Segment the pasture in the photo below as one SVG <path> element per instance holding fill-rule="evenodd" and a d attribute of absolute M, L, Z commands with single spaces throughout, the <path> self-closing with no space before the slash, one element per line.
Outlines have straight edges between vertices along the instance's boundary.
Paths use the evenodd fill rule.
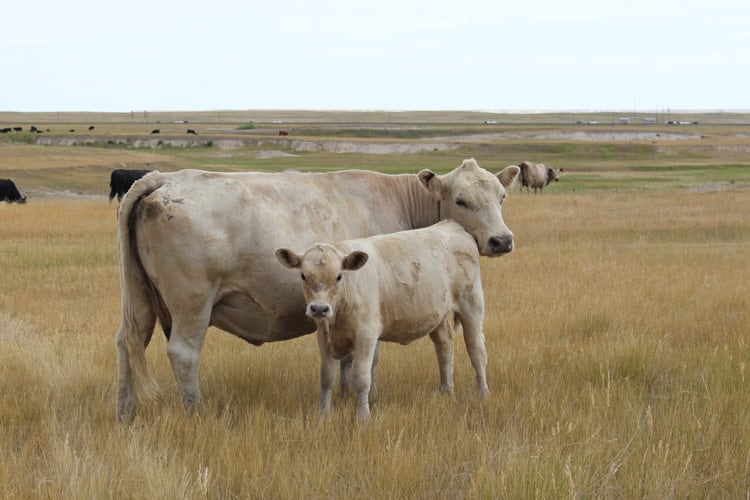
<path fill-rule="evenodd" d="M 0 266 L 3 276 L 0 304 L 0 494 L 4 498 L 222 498 L 295 497 L 510 498 L 611 497 L 744 498 L 750 495 L 750 292 L 750 162 L 747 130 L 741 125 L 698 127 L 700 139 L 583 141 L 565 136 L 538 137 L 543 131 L 570 132 L 570 126 L 527 126 L 511 138 L 511 124 L 493 131 L 493 137 L 476 138 L 475 125 L 419 124 L 426 131 L 449 127 L 453 149 L 400 154 L 336 153 L 328 150 L 300 151 L 269 133 L 252 136 L 265 141 L 236 148 L 130 148 L 103 143 L 67 147 L 0 138 L 0 177 L 11 177 L 29 198 L 27 205 L 0 204 Z M 289 169 L 372 168 L 391 172 L 446 171 L 472 156 L 491 171 L 525 159 L 566 168 L 561 180 L 536 197 L 513 189 L 504 206 L 505 220 L 516 236 L 517 251 L 497 259 L 482 258 L 490 398 L 480 403 L 461 334 L 456 337 L 455 395 L 441 397 L 434 348 L 427 338 L 406 346 L 383 344 L 377 373 L 379 389 L 368 428 L 356 426 L 353 399 L 343 400 L 335 393 L 331 419 L 322 423 L 317 416 L 319 354 L 314 336 L 256 347 L 215 329 L 210 330 L 202 352 L 201 381 L 206 408 L 200 417 L 184 414 L 166 355 L 166 341 L 158 328 L 147 354 L 160 387 L 159 396 L 144 407 L 133 425 L 121 426 L 114 418 L 116 363 L 114 335 L 119 325 L 120 302 L 116 231 L 116 203 L 107 203 L 109 172 L 125 163 L 128 168 Z M 335 140 L 366 144 L 434 142 L 434 138 L 359 137 L 352 134 Z M 323 125 L 300 120 L 312 141 Z M 97 122 L 96 133 L 106 134 L 107 126 Z M 351 130 L 337 122 L 326 127 Z"/>

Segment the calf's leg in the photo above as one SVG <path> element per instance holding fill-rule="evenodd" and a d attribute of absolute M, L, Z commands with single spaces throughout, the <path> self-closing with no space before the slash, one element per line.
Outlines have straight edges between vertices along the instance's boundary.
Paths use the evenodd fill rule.
<path fill-rule="evenodd" d="M 357 419 L 362 424 L 366 424 L 370 421 L 371 415 L 369 405 L 369 396 L 371 385 L 371 378 L 373 362 L 377 346 L 377 334 L 361 334 L 358 332 L 355 336 L 354 358 L 353 361 L 352 385 L 357 395 Z"/>
<path fill-rule="evenodd" d="M 483 318 L 483 314 L 478 314 L 461 314 L 460 319 L 464 333 L 464 341 L 473 367 L 475 371 L 479 394 L 482 399 L 489 395 L 489 391 L 486 378 L 487 356 L 485 343 L 485 339 L 482 328 Z"/>
<path fill-rule="evenodd" d="M 319 411 L 320 416 L 325 417 L 330 416 L 332 393 L 336 375 L 336 361 L 329 356 L 326 339 L 326 333 L 319 328 L 316 333 L 321 357 L 320 372 L 321 379 L 320 386 Z M 342 378 L 345 376 L 342 370 Z"/>
<path fill-rule="evenodd" d="M 353 353 L 348 354 L 340 360 L 340 379 L 339 383 L 340 387 L 340 392 L 342 396 L 347 396 L 351 388 L 351 374 L 353 359 Z M 369 399 L 371 404 L 376 399 L 377 395 L 377 389 L 375 372 L 379 359 L 379 349 L 380 343 L 377 342 L 371 372 L 371 386 Z"/>
<path fill-rule="evenodd" d="M 445 394 L 452 394 L 454 389 L 453 376 L 454 353 L 453 330 L 447 316 L 434 331 L 430 333 L 430 337 L 434 345 L 438 362 L 440 374 L 440 391 Z"/>

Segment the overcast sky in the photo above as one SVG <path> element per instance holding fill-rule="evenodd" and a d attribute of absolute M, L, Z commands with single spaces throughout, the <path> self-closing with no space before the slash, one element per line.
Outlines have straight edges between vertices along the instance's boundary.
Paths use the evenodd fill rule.
<path fill-rule="evenodd" d="M 113 3 L 84 0 L 13 0 L 4 3 L 0 13 L 0 111 L 100 111 L 270 109 L 491 110 L 561 110 L 750 109 L 750 0 L 633 0 L 462 0 L 456 3 L 439 0 L 208 0 L 131 0 Z"/>

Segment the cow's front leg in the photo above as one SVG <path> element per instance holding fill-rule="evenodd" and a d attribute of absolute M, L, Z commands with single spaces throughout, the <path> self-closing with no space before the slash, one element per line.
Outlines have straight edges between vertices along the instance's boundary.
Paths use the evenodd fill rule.
<path fill-rule="evenodd" d="M 325 332 L 318 328 L 316 333 L 320 352 L 320 384 L 319 415 L 326 418 L 330 415 L 332 394 L 333 388 L 335 384 L 336 370 L 336 360 L 329 356 L 327 345 Z"/>
<path fill-rule="evenodd" d="M 377 334 L 363 334 L 357 333 L 355 337 L 354 355 L 352 371 L 352 385 L 357 395 L 357 419 L 362 424 L 367 424 L 370 420 L 369 396 L 371 385 L 371 372 L 377 344 Z"/>
<path fill-rule="evenodd" d="M 380 353 L 380 343 L 376 341 L 373 357 L 370 373 L 371 374 L 370 383 L 370 387 L 368 399 L 369 403 L 371 404 L 376 400 L 377 396 L 377 389 L 376 378 L 375 373 L 377 365 L 379 361 Z"/>
<path fill-rule="evenodd" d="M 351 388 L 351 374 L 353 359 L 353 353 L 349 353 L 340 360 L 340 378 L 339 382 L 340 388 L 340 394 L 347 397 Z"/>
<path fill-rule="evenodd" d="M 486 375 L 487 359 L 487 355 L 482 327 L 482 318 L 481 314 L 468 315 L 460 317 L 464 333 L 464 340 L 473 368 L 474 366 L 479 394 L 482 399 L 486 398 L 489 394 Z"/>
<path fill-rule="evenodd" d="M 339 383 L 340 387 L 340 392 L 342 396 L 348 396 L 351 386 L 352 369 L 353 359 L 353 352 L 340 359 L 340 379 Z M 370 404 L 377 398 L 377 388 L 375 371 L 379 360 L 379 341 L 376 346 L 371 371 L 371 384 L 369 398 Z"/>

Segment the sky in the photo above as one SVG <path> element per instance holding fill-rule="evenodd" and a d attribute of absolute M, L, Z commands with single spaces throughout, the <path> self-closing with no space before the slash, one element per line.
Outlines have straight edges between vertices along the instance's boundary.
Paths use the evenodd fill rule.
<path fill-rule="evenodd" d="M 0 11 L 0 111 L 136 111 L 260 109 L 447 110 L 525 111 L 540 110 L 750 110 L 750 3 L 746 0 L 563 0 L 412 0 L 209 0 L 132 0 L 115 3 L 85 0 L 6 1 Z"/>

